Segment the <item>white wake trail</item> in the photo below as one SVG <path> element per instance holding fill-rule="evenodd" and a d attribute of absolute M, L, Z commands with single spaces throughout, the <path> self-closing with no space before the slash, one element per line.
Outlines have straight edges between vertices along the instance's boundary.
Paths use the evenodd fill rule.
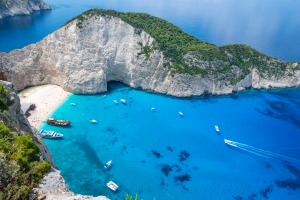
<path fill-rule="evenodd" d="M 300 164 L 300 160 L 299 160 L 282 155 L 278 154 L 268 151 L 261 149 L 248 145 L 241 143 L 236 142 L 226 139 L 224 139 L 224 141 L 226 144 L 248 152 L 260 156 L 268 158 L 273 158 L 278 159 L 289 162 L 296 163 Z"/>

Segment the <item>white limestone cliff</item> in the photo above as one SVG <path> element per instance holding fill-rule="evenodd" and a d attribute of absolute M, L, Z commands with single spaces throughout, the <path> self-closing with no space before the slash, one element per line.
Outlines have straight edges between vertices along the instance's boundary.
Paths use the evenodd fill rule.
<path fill-rule="evenodd" d="M 49 5 L 43 1 L 41 0 L 0 0 L 0 19 L 1 19 L 8 16 L 23 15 L 28 15 L 32 13 L 33 11 L 42 10 L 47 10 L 51 9 Z"/>
<path fill-rule="evenodd" d="M 107 90 L 107 82 L 114 80 L 122 82 L 132 87 L 175 96 L 186 96 L 201 95 L 206 93 L 215 94 L 226 94 L 243 90 L 250 87 L 257 88 L 288 87 L 300 86 L 300 72 L 296 70 L 300 67 L 298 63 L 290 64 L 285 72 L 282 76 L 278 77 L 261 76 L 254 67 L 251 73 L 234 85 L 229 84 L 223 78 L 213 74 L 207 76 L 183 74 L 172 71 L 171 67 L 164 65 L 170 61 L 156 47 L 150 54 L 149 60 L 145 55 L 139 55 L 143 46 L 148 45 L 151 47 L 155 46 L 155 39 L 143 31 L 140 34 L 136 33 L 135 28 L 118 18 L 109 16 L 92 16 L 89 18 L 80 22 L 80 26 L 78 26 L 78 19 L 74 20 L 48 36 L 38 43 L 27 46 L 25 48 L 6 53 L 0 53 L 0 69 L 7 80 L 12 82 L 16 90 L 20 90 L 26 87 L 44 84 L 55 84 L 60 86 L 65 90 L 74 93 L 90 94 L 104 92 Z M 206 61 L 196 60 L 205 67 L 207 65 Z M 238 74 L 239 70 L 233 70 L 231 74 Z"/>

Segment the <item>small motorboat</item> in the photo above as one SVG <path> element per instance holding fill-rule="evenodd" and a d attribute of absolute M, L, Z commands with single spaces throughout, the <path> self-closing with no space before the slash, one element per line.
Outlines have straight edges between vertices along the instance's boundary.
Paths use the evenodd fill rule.
<path fill-rule="evenodd" d="M 152 106 L 151 111 L 155 111 L 155 107 L 153 107 Z"/>
<path fill-rule="evenodd" d="M 126 104 L 126 100 L 124 99 L 120 99 L 120 101 L 124 104 Z"/>
<path fill-rule="evenodd" d="M 219 128 L 216 124 L 214 127 L 215 127 L 216 132 L 220 132 Z"/>
<path fill-rule="evenodd" d="M 117 100 L 113 100 L 114 103 L 117 104 L 118 104 L 118 101 Z"/>
<path fill-rule="evenodd" d="M 93 119 L 90 119 L 90 122 L 93 123 L 97 123 L 97 120 Z"/>
<path fill-rule="evenodd" d="M 40 132 L 40 134 L 43 138 L 48 139 L 59 139 L 63 137 L 63 134 L 58 133 L 54 131 L 47 131 L 42 129 Z"/>
<path fill-rule="evenodd" d="M 71 106 L 76 106 L 76 104 L 74 103 L 70 103 Z"/>
<path fill-rule="evenodd" d="M 114 191 L 116 191 L 118 189 L 118 185 L 112 181 L 108 181 L 110 182 L 106 183 L 107 187 Z"/>
<path fill-rule="evenodd" d="M 112 161 L 112 160 L 108 161 L 104 166 L 105 169 L 106 167 L 106 169 L 111 165 Z"/>
<path fill-rule="evenodd" d="M 226 139 L 224 139 L 224 142 L 229 145 L 234 146 L 235 145 L 233 141 Z"/>
<path fill-rule="evenodd" d="M 184 116 L 182 112 L 178 112 L 180 116 Z"/>

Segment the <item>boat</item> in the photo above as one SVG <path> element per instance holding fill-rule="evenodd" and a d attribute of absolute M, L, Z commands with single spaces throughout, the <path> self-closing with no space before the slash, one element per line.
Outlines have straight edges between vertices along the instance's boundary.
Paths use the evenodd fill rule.
<path fill-rule="evenodd" d="M 215 127 L 216 132 L 220 132 L 219 128 L 216 124 L 214 127 Z"/>
<path fill-rule="evenodd" d="M 93 123 L 97 123 L 97 120 L 93 119 L 90 119 L 90 122 Z"/>
<path fill-rule="evenodd" d="M 70 121 L 66 120 L 58 120 L 54 118 L 50 118 L 47 120 L 47 124 L 51 125 L 60 126 L 68 126 L 72 123 Z"/>
<path fill-rule="evenodd" d="M 111 165 L 112 161 L 113 160 L 108 161 L 104 166 L 104 168 L 107 168 Z"/>
<path fill-rule="evenodd" d="M 36 105 L 35 104 L 31 104 L 28 109 L 29 110 L 30 110 L 34 111 L 36 107 Z"/>
<path fill-rule="evenodd" d="M 74 103 L 70 103 L 71 106 L 76 106 L 76 104 Z"/>
<path fill-rule="evenodd" d="M 117 100 L 113 100 L 114 103 L 117 104 L 118 104 L 118 101 Z"/>
<path fill-rule="evenodd" d="M 155 111 L 155 107 L 153 107 L 152 106 L 151 111 Z"/>
<path fill-rule="evenodd" d="M 183 116 L 183 113 L 182 112 L 178 112 L 180 116 Z"/>
<path fill-rule="evenodd" d="M 124 104 L 126 104 L 126 100 L 124 99 L 120 99 L 120 101 Z"/>
<path fill-rule="evenodd" d="M 63 137 L 63 134 L 55 132 L 56 131 L 47 131 L 42 129 L 40 132 L 40 134 L 43 138 L 50 139 L 59 139 Z"/>
<path fill-rule="evenodd" d="M 35 104 L 31 104 L 27 110 L 26 109 L 25 115 L 27 118 L 31 115 L 30 111 L 34 111 L 36 107 L 36 105 Z"/>
<path fill-rule="evenodd" d="M 234 142 L 230 140 L 226 139 L 224 139 L 224 142 L 229 145 L 234 146 Z"/>
<path fill-rule="evenodd" d="M 118 189 L 118 185 L 112 181 L 108 181 L 110 182 L 106 183 L 107 187 L 114 191 L 116 191 Z"/>

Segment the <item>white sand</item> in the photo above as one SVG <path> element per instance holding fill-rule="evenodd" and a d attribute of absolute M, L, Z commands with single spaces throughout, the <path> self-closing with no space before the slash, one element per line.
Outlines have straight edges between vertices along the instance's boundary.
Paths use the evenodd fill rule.
<path fill-rule="evenodd" d="M 41 85 L 43 86 L 38 86 L 29 88 L 24 90 L 17 94 L 20 98 L 22 112 L 23 110 L 24 114 L 31 104 L 35 104 L 36 105 L 36 109 L 34 111 L 30 111 L 30 115 L 28 118 L 29 123 L 36 128 L 37 128 L 45 121 L 50 114 L 54 112 L 54 111 L 60 104 L 64 102 L 71 93 L 64 91 L 61 87 L 54 85 Z"/>

